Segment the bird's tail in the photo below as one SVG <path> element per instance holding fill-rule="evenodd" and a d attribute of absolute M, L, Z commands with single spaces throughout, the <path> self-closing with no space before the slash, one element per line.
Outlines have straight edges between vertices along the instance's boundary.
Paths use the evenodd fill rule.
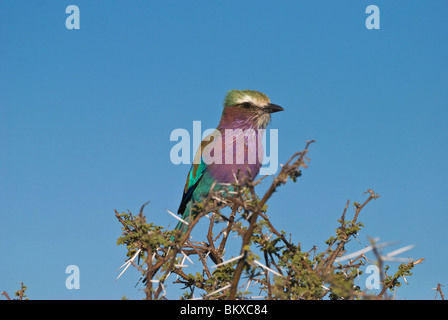
<path fill-rule="evenodd" d="M 174 230 L 179 230 L 182 232 L 179 234 L 183 235 L 187 232 L 188 228 L 188 225 L 181 221 L 179 221 L 179 222 Z M 176 236 L 171 236 L 170 239 L 171 242 L 174 242 L 176 240 Z M 188 217 L 182 217 L 184 221 L 187 221 L 188 223 Z M 179 236 L 178 237 L 179 239 Z"/>

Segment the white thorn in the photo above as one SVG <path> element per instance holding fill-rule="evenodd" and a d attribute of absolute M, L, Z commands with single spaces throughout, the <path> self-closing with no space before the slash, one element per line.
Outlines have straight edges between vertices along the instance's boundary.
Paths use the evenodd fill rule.
<path fill-rule="evenodd" d="M 213 266 L 212 267 L 212 268 L 216 268 L 220 266 L 224 265 L 233 261 L 238 260 L 244 256 L 242 253 L 241 255 L 230 259 L 221 263 L 217 264 Z"/>
<path fill-rule="evenodd" d="M 123 265 L 118 268 L 118 270 L 125 266 L 126 266 L 122 272 L 119 275 L 116 279 L 117 280 L 121 277 L 124 272 L 128 269 L 131 264 L 132 261 L 135 260 L 135 259 L 141 251 L 141 249 L 138 249 L 136 253 L 135 253 L 133 257 L 126 261 Z"/>
<path fill-rule="evenodd" d="M 183 253 L 184 258 L 186 258 L 190 263 L 194 264 L 194 262 L 183 252 L 185 251 L 181 251 L 182 255 Z"/>
<path fill-rule="evenodd" d="M 212 292 L 206 295 L 207 296 L 205 297 L 210 296 L 214 294 L 224 290 L 230 287 L 231 285 L 232 284 L 228 284 L 228 285 Z"/>
<path fill-rule="evenodd" d="M 267 270 L 279 276 L 283 276 L 281 274 L 275 271 L 268 267 L 256 260 L 254 260 L 254 263 Z"/>
<path fill-rule="evenodd" d="M 392 257 L 399 254 L 409 250 L 415 247 L 415 245 L 409 245 L 407 246 L 406 246 L 402 248 L 396 250 L 386 254 L 386 257 Z"/>
<path fill-rule="evenodd" d="M 180 218 L 176 215 L 168 210 L 166 210 L 168 213 L 178 220 L 182 222 L 187 225 L 188 225 L 190 224 L 186 221 Z"/>

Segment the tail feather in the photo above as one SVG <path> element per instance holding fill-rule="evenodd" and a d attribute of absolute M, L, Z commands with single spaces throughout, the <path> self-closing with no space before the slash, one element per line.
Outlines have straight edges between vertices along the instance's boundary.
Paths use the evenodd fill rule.
<path fill-rule="evenodd" d="M 187 231 L 189 226 L 181 221 L 179 221 L 179 222 L 176 226 L 174 230 L 179 230 L 181 231 L 181 235 L 184 235 Z M 171 242 L 173 242 L 177 239 L 176 238 L 175 236 L 171 236 L 170 239 Z M 182 217 L 183 219 L 184 220 L 188 222 L 188 217 Z"/>

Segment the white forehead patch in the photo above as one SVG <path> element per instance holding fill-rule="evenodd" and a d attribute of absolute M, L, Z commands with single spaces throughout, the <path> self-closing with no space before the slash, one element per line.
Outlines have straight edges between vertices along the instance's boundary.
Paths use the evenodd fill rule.
<path fill-rule="evenodd" d="M 259 107 L 264 107 L 270 102 L 261 99 L 257 99 L 252 96 L 248 95 L 244 95 L 244 96 L 238 99 L 237 102 L 239 104 L 247 102 L 251 103 Z"/>

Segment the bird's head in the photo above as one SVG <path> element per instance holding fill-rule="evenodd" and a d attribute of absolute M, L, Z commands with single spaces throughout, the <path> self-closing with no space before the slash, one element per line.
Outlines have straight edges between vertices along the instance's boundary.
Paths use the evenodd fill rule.
<path fill-rule="evenodd" d="M 244 127 L 248 126 L 258 128 L 266 128 L 271 118 L 271 113 L 282 111 L 285 109 L 277 105 L 271 103 L 269 98 L 264 94 L 260 92 L 252 90 L 230 90 L 227 94 L 224 101 L 224 108 L 221 122 L 232 123 L 232 122 L 238 127 Z"/>

